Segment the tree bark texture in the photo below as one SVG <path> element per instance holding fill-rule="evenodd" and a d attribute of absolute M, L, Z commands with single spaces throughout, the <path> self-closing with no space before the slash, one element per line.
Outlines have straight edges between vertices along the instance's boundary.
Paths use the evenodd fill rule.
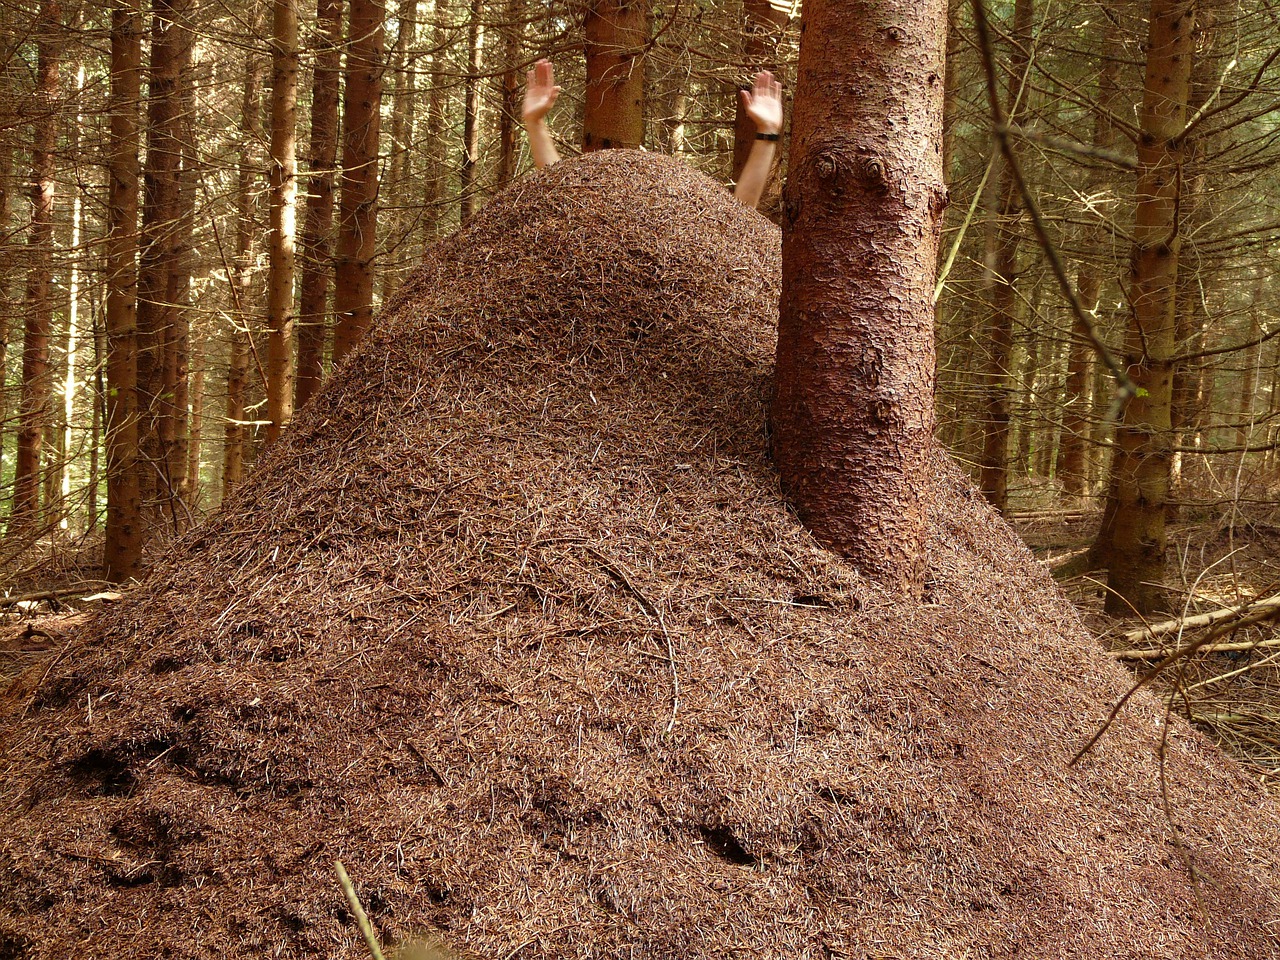
<path fill-rule="evenodd" d="M 374 281 L 374 263 L 377 247 L 376 214 L 378 191 L 378 155 L 383 75 L 385 66 L 384 47 L 385 4 L 380 0 L 351 0 L 349 7 L 346 77 L 343 105 L 344 138 L 334 303 L 336 322 L 333 350 L 334 363 L 346 356 L 371 324 Z"/>
<path fill-rule="evenodd" d="M 459 180 L 460 217 L 463 223 L 476 212 L 477 191 L 477 178 L 480 144 L 480 95 L 484 29 L 481 19 L 483 0 L 471 0 L 470 15 L 468 30 L 468 64 L 464 92 L 463 148 Z"/>
<path fill-rule="evenodd" d="M 941 132 L 946 21 L 944 0 L 923 3 L 811 0 L 805 5 L 792 131 L 792 165 L 784 199 L 783 280 L 772 422 L 774 453 L 784 487 L 815 536 L 887 586 L 918 594 L 925 580 L 934 418 L 934 283 L 941 216 L 946 201 L 941 168 Z"/>
<path fill-rule="evenodd" d="M 1152 0 L 1138 155 L 1131 315 L 1123 359 L 1138 392 L 1125 404 L 1112 465 L 1115 499 L 1109 556 L 1107 612 L 1149 614 L 1160 606 L 1164 593 L 1160 585 L 1165 569 L 1165 510 L 1169 492 L 1172 382 L 1172 360 L 1176 349 L 1175 326 L 1176 288 L 1181 237 L 1179 229 L 1180 174 L 1185 146 L 1181 137 L 1186 122 L 1193 52 L 1194 3 L 1190 0 Z"/>
<path fill-rule="evenodd" d="M 272 40 L 272 86 L 269 176 L 270 228 L 269 236 L 267 399 L 267 442 L 276 441 L 292 418 L 294 390 L 294 360 L 293 347 L 297 168 L 296 157 L 296 123 L 299 58 L 297 0 L 274 0 Z"/>
<path fill-rule="evenodd" d="M 644 60 L 649 24 L 649 0 L 595 0 L 588 5 L 585 17 L 586 88 L 584 105 L 583 144 L 584 153 L 601 149 L 640 147 L 644 138 Z"/>
<path fill-rule="evenodd" d="M 38 517 L 41 481 L 40 472 L 44 437 L 49 420 L 52 386 L 52 371 L 49 360 L 52 314 L 51 292 L 57 135 L 57 102 L 60 87 L 61 7 L 57 0 L 45 0 L 36 26 L 37 70 L 35 94 L 33 98 L 31 199 L 32 215 L 28 238 L 28 268 L 24 304 L 25 324 L 23 345 L 21 395 L 10 531 L 33 525 Z"/>
<path fill-rule="evenodd" d="M 502 61 L 505 68 L 502 78 L 502 105 L 499 120 L 499 153 L 497 175 L 497 189 L 503 189 L 515 176 L 519 151 L 519 126 L 521 114 L 522 81 L 518 67 L 520 61 L 524 27 L 524 0 L 505 0 L 503 9 L 502 42 Z"/>
<path fill-rule="evenodd" d="M 443 187 L 447 173 L 446 159 L 443 153 L 447 117 L 445 93 L 448 80 L 448 58 L 451 32 L 448 28 L 448 5 L 446 0 L 436 0 L 434 7 L 434 22 L 432 34 L 432 55 L 430 73 L 430 91 L 428 99 L 426 167 L 423 177 L 423 210 L 428 226 L 424 233 L 424 253 L 439 236 L 443 219 Z"/>
<path fill-rule="evenodd" d="M 316 52 L 312 95 L 307 208 L 301 240 L 302 254 L 294 409 L 300 409 L 318 390 L 322 380 L 327 324 L 327 306 L 330 287 L 335 168 L 337 158 L 339 85 L 341 56 L 343 0 L 317 0 Z"/>
<path fill-rule="evenodd" d="M 405 200 L 411 169 L 411 146 L 414 141 L 416 86 L 416 72 L 411 63 L 413 57 L 409 51 L 416 51 L 416 0 L 401 0 L 397 7 L 398 30 L 389 66 L 394 79 L 391 107 L 390 154 L 381 190 L 382 195 L 392 198 L 390 208 L 384 218 L 385 256 L 380 278 L 382 302 L 386 302 L 398 287 L 408 267 L 404 242 L 416 219 L 412 214 L 412 205 Z"/>

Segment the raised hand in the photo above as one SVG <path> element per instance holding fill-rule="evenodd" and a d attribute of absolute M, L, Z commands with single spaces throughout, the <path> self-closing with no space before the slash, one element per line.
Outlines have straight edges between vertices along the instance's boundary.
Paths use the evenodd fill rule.
<path fill-rule="evenodd" d="M 783 110 L 781 94 L 781 83 L 776 81 L 772 73 L 768 70 L 759 72 L 755 75 L 753 88 L 740 91 L 743 107 L 756 124 L 758 133 L 777 134 L 781 133 L 783 122 Z"/>
<path fill-rule="evenodd" d="M 523 103 L 522 117 L 526 123 L 542 120 L 553 106 L 562 88 L 555 85 L 553 66 L 549 60 L 541 59 L 527 73 L 527 83 Z"/>

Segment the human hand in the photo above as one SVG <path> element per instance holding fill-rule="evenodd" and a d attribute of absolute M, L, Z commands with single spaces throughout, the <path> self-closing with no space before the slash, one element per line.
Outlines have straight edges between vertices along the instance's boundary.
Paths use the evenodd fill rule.
<path fill-rule="evenodd" d="M 522 115 L 526 123 L 542 120 L 554 104 L 562 88 L 555 85 L 553 66 L 549 60 L 541 59 L 527 73 Z"/>
<path fill-rule="evenodd" d="M 781 96 L 781 83 L 776 81 L 772 73 L 766 70 L 758 72 L 755 76 L 752 89 L 739 91 L 744 109 L 753 120 L 759 133 L 772 134 L 780 134 L 783 124 L 783 108 Z"/>

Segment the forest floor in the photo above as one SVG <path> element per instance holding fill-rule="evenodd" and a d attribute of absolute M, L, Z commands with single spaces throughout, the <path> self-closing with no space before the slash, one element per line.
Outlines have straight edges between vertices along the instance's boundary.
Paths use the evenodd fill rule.
<path fill-rule="evenodd" d="M 1200 651 L 1159 672 L 1152 681 L 1166 703 L 1260 775 L 1273 790 L 1280 790 L 1280 632 L 1273 617 L 1257 623 L 1221 627 L 1209 651 Z M 1187 619 L 1275 594 L 1280 586 L 1280 503 L 1272 501 L 1224 510 L 1198 510 L 1195 516 L 1173 522 L 1169 529 L 1169 584 L 1171 600 Z M 6 577 L 0 608 L 0 683 L 52 659 L 94 607 L 118 599 L 96 576 L 97 543 L 83 542 L 73 546 L 46 548 L 42 559 L 26 564 L 15 577 Z M 1176 633 L 1155 642 L 1136 643 L 1125 636 L 1148 625 L 1139 617 L 1119 618 L 1103 613 L 1104 580 L 1091 573 L 1060 584 L 1100 644 L 1143 679 L 1159 661 L 1146 651 L 1172 652 L 1178 647 Z M 1096 532 L 1101 511 L 1087 508 L 1074 510 L 1030 510 L 1012 515 L 1012 525 L 1040 561 L 1050 566 L 1089 546 Z M 1184 646 L 1205 638 L 1188 632 L 1181 642 Z"/>

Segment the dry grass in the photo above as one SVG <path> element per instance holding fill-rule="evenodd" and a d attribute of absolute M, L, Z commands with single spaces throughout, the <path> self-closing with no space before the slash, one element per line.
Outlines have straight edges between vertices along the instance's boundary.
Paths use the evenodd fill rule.
<path fill-rule="evenodd" d="M 1066 764 L 1127 685 L 1020 543 L 939 455 L 929 595 L 918 605 L 884 595 L 812 541 L 783 503 L 764 451 L 764 405 L 779 273 L 778 231 L 704 178 L 660 157 L 595 154 L 523 180 L 436 252 L 226 511 L 190 535 L 148 584 L 65 646 L 43 675 L 23 674 L 6 693 L 0 870 L 0 957 L 358 957 L 365 951 L 330 872 L 343 859 L 384 944 L 430 930 L 469 955 L 491 958 L 1252 958 L 1277 956 L 1277 810 L 1253 780 L 1182 724 L 1169 731 L 1163 779 L 1156 760 L 1164 709 L 1144 696 L 1081 765 Z"/>

